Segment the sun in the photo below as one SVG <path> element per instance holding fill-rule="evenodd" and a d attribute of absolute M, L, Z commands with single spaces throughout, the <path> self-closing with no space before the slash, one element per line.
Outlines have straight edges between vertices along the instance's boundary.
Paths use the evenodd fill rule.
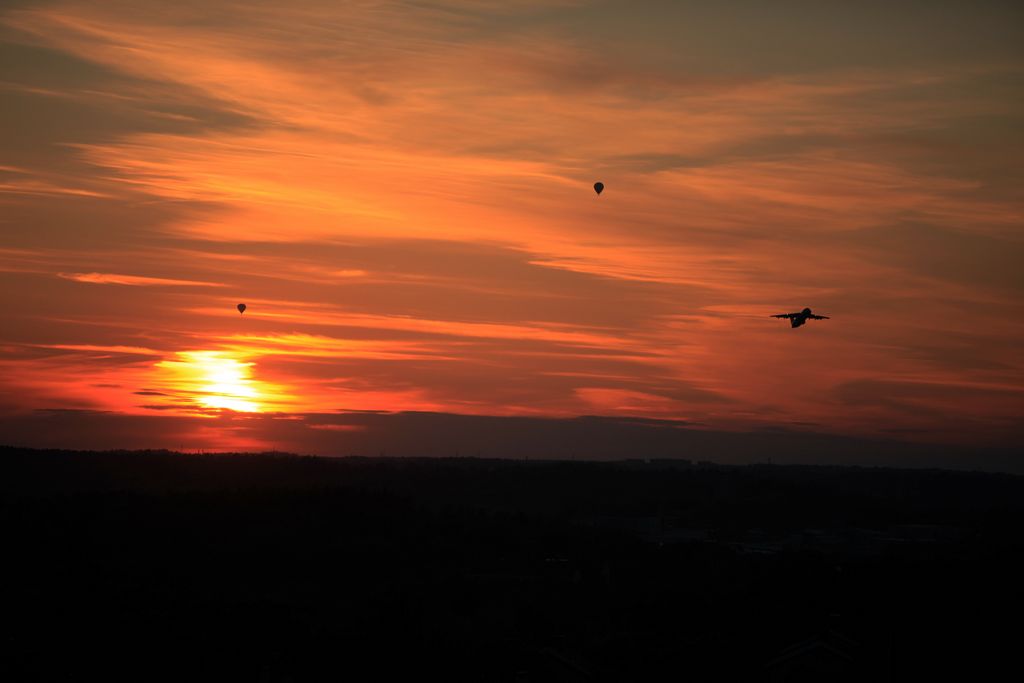
<path fill-rule="evenodd" d="M 252 378 L 252 362 L 238 359 L 223 351 L 186 351 L 177 353 L 178 359 L 161 361 L 156 365 L 166 373 L 166 380 L 176 393 L 186 395 L 202 407 L 210 409 L 224 409 L 238 412 L 257 413 L 266 411 L 265 398 L 259 388 L 259 383 Z"/>

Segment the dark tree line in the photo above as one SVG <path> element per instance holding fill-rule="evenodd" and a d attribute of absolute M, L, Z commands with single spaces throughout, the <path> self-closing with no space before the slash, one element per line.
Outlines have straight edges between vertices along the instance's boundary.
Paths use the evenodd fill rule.
<path fill-rule="evenodd" d="M 4 583 L 3 655 L 0 671 L 7 680 L 252 680 L 256 681 L 399 680 L 439 676 L 450 681 L 575 681 L 748 680 L 899 680 L 951 673 L 982 680 L 1015 653 L 1015 633 L 1000 624 L 1020 609 L 1024 478 L 1005 475 L 926 470 L 694 465 L 674 461 L 591 463 L 472 460 L 325 459 L 282 456 L 48 452 L 1 448 L 0 508 L 8 577 Z"/>

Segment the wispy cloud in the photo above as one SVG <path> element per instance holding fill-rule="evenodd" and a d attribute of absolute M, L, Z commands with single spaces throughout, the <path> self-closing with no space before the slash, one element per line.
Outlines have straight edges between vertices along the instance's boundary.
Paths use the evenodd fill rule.
<path fill-rule="evenodd" d="M 223 283 L 217 283 L 165 278 L 127 275 L 111 273 L 93 273 L 58 273 L 58 277 L 79 282 L 94 284 L 111 284 L 131 286 L 184 286 L 223 287 Z"/>
<path fill-rule="evenodd" d="M 122 346 L 114 346 L 79 344 L 54 344 L 50 345 L 39 345 L 44 348 L 48 348 L 73 351 L 108 353 L 138 355 L 157 356 L 161 355 L 161 352 L 155 350 L 142 347 Z"/>

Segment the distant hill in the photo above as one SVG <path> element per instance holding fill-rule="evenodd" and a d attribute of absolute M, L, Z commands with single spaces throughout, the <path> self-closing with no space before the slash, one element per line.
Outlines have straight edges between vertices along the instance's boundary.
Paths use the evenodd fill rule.
<path fill-rule="evenodd" d="M 217 434 L 241 435 L 253 443 L 274 444 L 277 450 L 333 456 L 466 457 L 524 459 L 609 460 L 643 458 L 707 460 L 725 464 L 777 463 L 782 464 L 839 465 L 960 469 L 1024 473 L 1024 457 L 1020 448 L 981 443 L 964 445 L 927 443 L 910 438 L 927 439 L 927 434 L 894 434 L 892 438 L 860 438 L 813 431 L 814 426 L 785 424 L 748 431 L 711 430 L 680 420 L 594 416 L 564 418 L 470 415 L 434 412 L 344 412 L 295 415 L 286 421 L 274 415 L 239 415 L 228 413 L 207 418 L 160 415 L 132 415 L 88 410 L 49 410 L 13 417 L 0 415 L 0 443 L 36 447 L 105 450 L 113 446 L 133 449 L 165 446 L 182 450 L 194 450 L 217 444 Z M 194 443 L 198 421 L 211 443 Z"/>
<path fill-rule="evenodd" d="M 756 515 L 760 524 L 789 515 L 797 519 L 812 512 L 819 524 L 830 515 L 848 515 L 857 509 L 901 523 L 950 522 L 965 523 L 971 516 L 995 509 L 1024 510 L 1024 477 L 1009 474 L 939 470 L 793 465 L 725 465 L 676 459 L 642 459 L 594 462 L 465 458 L 330 458 L 277 453 L 186 454 L 169 451 L 66 451 L 0 447 L 0 492 L 14 498 L 87 493 L 146 493 L 290 491 L 372 488 L 428 502 L 561 514 L 572 509 L 575 513 L 674 514 L 721 516 L 762 504 Z"/>

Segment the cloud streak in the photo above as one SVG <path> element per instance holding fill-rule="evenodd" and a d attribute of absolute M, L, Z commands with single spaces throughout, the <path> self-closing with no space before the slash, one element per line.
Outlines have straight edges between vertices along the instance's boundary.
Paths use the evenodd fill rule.
<path fill-rule="evenodd" d="M 207 282 L 138 276 L 109 273 L 94 273 L 57 273 L 58 277 L 79 282 L 95 284 L 110 284 L 130 286 L 187 286 L 220 287 L 224 284 Z"/>

